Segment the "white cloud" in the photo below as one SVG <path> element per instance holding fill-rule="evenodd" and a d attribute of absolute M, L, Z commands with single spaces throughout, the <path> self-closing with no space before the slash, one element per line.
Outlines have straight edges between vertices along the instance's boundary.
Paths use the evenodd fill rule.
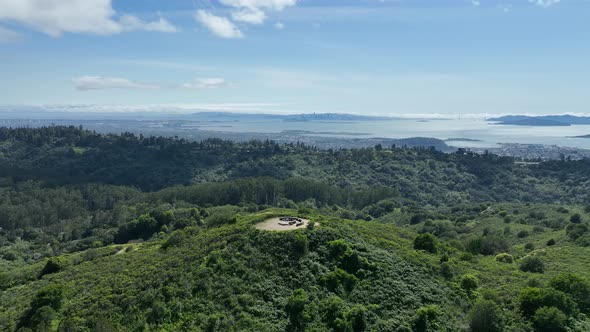
<path fill-rule="evenodd" d="M 279 30 L 281 30 L 285 28 L 285 25 L 283 23 L 279 22 L 278 22 L 276 23 L 275 23 L 274 27 Z"/>
<path fill-rule="evenodd" d="M 242 38 L 243 34 L 238 28 L 235 24 L 225 17 L 217 16 L 203 10 L 198 10 L 195 15 L 195 19 L 204 26 L 215 35 L 222 38 L 226 38 L 230 39 L 235 38 Z"/>
<path fill-rule="evenodd" d="M 65 33 L 83 33 L 103 35 L 107 35 L 136 30 L 167 32 L 175 32 L 176 28 L 167 21 L 161 18 L 154 22 L 145 22 L 133 16 L 128 15 L 118 16 L 111 3 L 113 0 L 0 0 L 0 21 L 9 21 L 23 24 L 54 37 L 58 37 Z"/>
<path fill-rule="evenodd" d="M 221 78 L 198 78 L 200 79 L 195 79 L 193 82 L 187 83 L 182 84 L 181 87 L 187 89 L 213 89 L 222 87 L 226 85 L 225 79 Z"/>
<path fill-rule="evenodd" d="M 128 15 L 123 15 L 120 19 L 121 26 L 124 31 L 129 31 L 140 30 L 160 32 L 165 32 L 170 33 L 177 32 L 177 28 L 166 20 L 160 17 L 158 21 L 149 22 L 145 22 L 134 16 Z"/>
<path fill-rule="evenodd" d="M 246 8 L 236 11 L 232 12 L 231 16 L 234 21 L 239 22 L 251 24 L 262 24 L 266 18 L 266 14 L 262 10 L 255 8 Z"/>
<path fill-rule="evenodd" d="M 205 10 L 198 10 L 195 16 L 196 20 L 218 37 L 227 38 L 242 38 L 244 35 L 234 22 L 246 24 L 263 24 L 267 17 L 267 11 L 281 11 L 288 7 L 295 6 L 299 0 L 218 0 L 220 4 L 230 8 L 230 13 L 231 19 L 223 16 L 217 16 Z M 282 29 L 283 25 L 280 23 L 274 26 L 279 29 Z"/>
<path fill-rule="evenodd" d="M 543 7 L 547 8 L 551 6 L 560 2 L 560 0 L 529 0 L 529 2 L 537 5 Z"/>
<path fill-rule="evenodd" d="M 265 20 L 267 16 L 265 12 L 270 10 L 277 11 L 281 11 L 286 8 L 296 5 L 297 0 L 219 0 L 220 3 L 226 6 L 234 8 L 232 14 L 232 18 L 234 21 L 251 24 L 262 24 Z"/>
<path fill-rule="evenodd" d="M 93 113 L 120 113 L 149 112 L 167 114 L 188 114 L 198 112 L 224 112 L 247 113 L 283 113 L 280 108 L 281 104 L 267 103 L 215 103 L 201 104 L 177 103 L 175 104 L 154 104 L 132 105 L 108 104 L 72 104 L 50 105 L 25 105 L 14 107 L 0 105 L 0 112 L 4 111 L 17 110 L 21 108 L 28 111 L 67 112 L 78 113 L 82 112 Z"/>
<path fill-rule="evenodd" d="M 81 77 L 73 78 L 72 80 L 75 86 L 78 90 L 85 91 L 91 90 L 112 89 L 153 89 L 158 88 L 158 86 L 150 84 L 141 83 L 132 81 L 124 78 L 111 77 L 93 76 L 83 76 Z"/>
<path fill-rule="evenodd" d="M 472 5 L 475 6 L 480 6 L 480 1 L 478 0 L 471 0 Z"/>
<path fill-rule="evenodd" d="M 0 43 L 4 43 L 15 42 L 22 40 L 22 35 L 18 32 L 1 27 L 0 28 Z"/>
<path fill-rule="evenodd" d="M 219 2 L 227 6 L 237 8 L 254 8 L 280 11 L 287 7 L 295 6 L 298 0 L 219 0 Z"/>

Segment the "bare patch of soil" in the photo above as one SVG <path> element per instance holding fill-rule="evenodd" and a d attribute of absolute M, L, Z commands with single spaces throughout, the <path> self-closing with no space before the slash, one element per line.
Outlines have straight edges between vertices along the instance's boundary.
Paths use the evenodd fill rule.
<path fill-rule="evenodd" d="M 275 231 L 290 231 L 299 229 L 303 229 L 307 227 L 310 221 L 309 220 L 300 218 L 303 222 L 303 224 L 297 227 L 296 224 L 290 225 L 279 225 L 280 220 L 277 216 L 277 218 L 272 218 L 262 222 L 256 225 L 255 227 L 260 230 Z M 315 227 L 319 225 L 318 223 L 315 223 Z"/>

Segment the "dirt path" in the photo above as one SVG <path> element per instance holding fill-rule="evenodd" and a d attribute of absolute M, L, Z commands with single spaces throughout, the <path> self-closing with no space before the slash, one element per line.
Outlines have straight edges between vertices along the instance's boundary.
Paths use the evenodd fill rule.
<path fill-rule="evenodd" d="M 262 222 L 256 225 L 255 227 L 260 230 L 275 231 L 290 231 L 299 229 L 303 229 L 307 227 L 309 223 L 309 220 L 300 218 L 303 222 L 303 225 L 299 226 L 293 225 L 289 225 L 285 226 L 279 225 L 279 217 L 276 218 L 272 218 Z M 320 224 L 316 223 L 314 224 L 317 226 Z"/>

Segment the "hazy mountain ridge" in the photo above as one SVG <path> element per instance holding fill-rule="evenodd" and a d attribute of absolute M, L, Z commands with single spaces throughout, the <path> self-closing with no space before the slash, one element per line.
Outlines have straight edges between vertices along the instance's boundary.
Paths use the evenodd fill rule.
<path fill-rule="evenodd" d="M 590 117 L 583 116 L 563 115 L 526 116 L 524 115 L 509 115 L 493 118 L 488 118 L 487 121 L 494 121 L 501 125 L 510 125 L 533 126 L 560 126 L 583 125 L 590 125 Z"/>

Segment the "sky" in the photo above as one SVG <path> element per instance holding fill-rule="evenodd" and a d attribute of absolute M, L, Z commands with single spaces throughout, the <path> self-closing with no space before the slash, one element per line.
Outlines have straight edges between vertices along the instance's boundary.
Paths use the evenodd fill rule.
<path fill-rule="evenodd" d="M 195 110 L 259 113 L 293 113 L 334 112 L 377 115 L 461 114 L 590 114 L 590 0 L 159 0 L 0 0 L 0 111 L 14 106 L 31 106 L 50 109 L 93 111 L 131 111 L 191 112 Z"/>

